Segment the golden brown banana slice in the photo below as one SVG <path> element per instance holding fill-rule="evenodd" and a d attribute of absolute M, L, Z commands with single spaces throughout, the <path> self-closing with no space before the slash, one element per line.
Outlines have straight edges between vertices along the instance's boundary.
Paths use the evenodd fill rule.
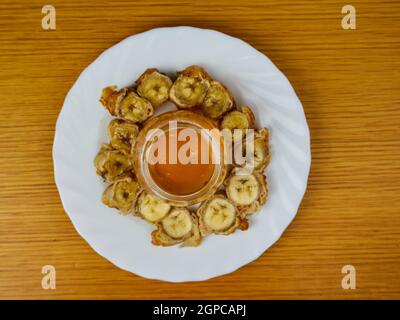
<path fill-rule="evenodd" d="M 172 238 L 176 239 L 180 239 L 186 235 L 192 230 L 193 226 L 193 222 L 190 213 L 185 209 L 174 209 L 171 214 L 164 218 L 161 222 L 163 228 L 166 233 Z"/>
<path fill-rule="evenodd" d="M 138 192 L 140 188 L 139 184 L 135 178 L 130 176 L 126 176 L 126 177 L 119 179 L 109 186 L 107 188 L 104 192 L 102 196 L 102 202 L 109 207 L 119 209 L 123 214 L 127 214 L 133 209 L 137 196 Z"/>
<path fill-rule="evenodd" d="M 112 115 L 131 121 L 135 123 L 144 121 L 148 118 L 153 115 L 154 109 L 151 103 L 147 99 L 143 98 L 138 95 L 133 91 L 127 88 L 115 91 L 116 87 L 114 86 L 103 88 L 103 92 L 100 101 L 109 111 Z"/>
<path fill-rule="evenodd" d="M 108 131 L 110 139 L 110 143 L 112 147 L 128 154 L 132 153 L 132 149 L 135 140 L 139 132 L 139 128 L 137 125 L 125 120 L 121 119 L 114 119 L 109 123 L 108 127 Z"/>
<path fill-rule="evenodd" d="M 109 111 L 111 115 L 116 116 L 116 111 L 117 107 L 125 97 L 128 93 L 128 89 L 124 88 L 120 90 L 116 90 L 118 86 L 112 85 L 114 86 L 110 86 L 103 88 L 101 98 L 100 96 L 100 101 L 105 108 Z"/>
<path fill-rule="evenodd" d="M 172 86 L 169 93 L 169 97 L 171 101 L 181 108 L 191 108 L 200 105 L 203 101 L 210 86 L 211 79 L 205 70 L 197 66 L 191 66 L 180 72 L 178 77 Z"/>
<path fill-rule="evenodd" d="M 169 91 L 172 85 L 172 81 L 169 77 L 161 73 L 155 68 L 151 68 L 146 70 L 136 81 L 137 87 L 137 93 L 142 97 L 146 99 L 151 102 L 155 109 L 156 108 L 168 100 L 169 95 Z"/>
<path fill-rule="evenodd" d="M 249 143 L 245 142 L 244 155 L 245 157 L 246 155 L 245 164 L 246 167 L 252 168 L 256 171 L 263 172 L 269 163 L 270 159 L 269 140 L 269 132 L 267 128 L 263 128 L 255 132 L 254 137 L 254 143 Z"/>
<path fill-rule="evenodd" d="M 182 243 L 182 246 L 198 246 L 200 243 L 202 238 L 199 230 L 197 217 L 187 209 L 182 207 L 174 207 L 166 217 L 157 224 L 157 229 L 152 234 L 152 243 L 155 245 L 169 246 Z"/>
<path fill-rule="evenodd" d="M 144 121 L 153 115 L 154 111 L 153 107 L 149 101 L 139 96 L 133 91 L 129 91 L 125 97 L 121 101 L 117 108 L 116 112 L 118 116 L 124 119 L 129 120 L 135 123 Z"/>
<path fill-rule="evenodd" d="M 211 84 L 209 88 L 202 104 L 201 109 L 204 115 L 213 119 L 217 119 L 219 118 L 228 111 L 234 106 L 234 101 L 232 96 L 228 90 L 224 85 L 217 81 L 211 81 Z"/>
<path fill-rule="evenodd" d="M 266 177 L 259 173 L 255 172 L 251 174 L 243 172 L 244 171 L 234 169 L 232 173 L 224 183 L 226 188 L 227 197 L 235 204 L 242 215 L 252 214 L 258 212 L 262 204 L 266 203 L 267 193 Z"/>
<path fill-rule="evenodd" d="M 212 197 L 200 205 L 196 213 L 199 219 L 199 226 L 202 236 L 205 236 L 211 233 L 228 235 L 234 232 L 238 228 L 245 230 L 248 228 L 247 220 L 242 218 L 233 202 L 227 199 L 224 195 L 219 194 Z"/>
<path fill-rule="evenodd" d="M 124 173 L 130 171 L 132 168 L 132 164 L 130 158 L 120 151 L 114 149 L 108 145 L 104 144 L 96 156 L 94 160 L 94 166 L 95 164 L 97 174 L 103 177 L 109 183 L 113 182 Z"/>
<path fill-rule="evenodd" d="M 161 199 L 151 194 L 147 193 L 143 191 L 140 195 L 138 199 L 136 209 L 136 213 L 149 223 L 155 223 L 159 221 L 165 217 L 168 213 L 172 207 L 168 203 Z"/>
<path fill-rule="evenodd" d="M 247 129 L 254 128 L 255 120 L 254 114 L 248 106 L 242 106 L 241 111 L 235 110 L 228 113 L 224 116 L 221 122 L 221 129 L 227 129 L 232 131 L 233 133 L 235 129 L 241 129 L 241 135 L 238 136 L 234 135 L 234 140 L 236 140 L 244 137 Z"/>

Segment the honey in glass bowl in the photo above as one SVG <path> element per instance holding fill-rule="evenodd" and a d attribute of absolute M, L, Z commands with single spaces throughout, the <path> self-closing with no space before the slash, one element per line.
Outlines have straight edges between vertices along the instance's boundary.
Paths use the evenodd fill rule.
<path fill-rule="evenodd" d="M 226 172 L 226 168 L 224 164 L 224 143 L 218 129 L 213 121 L 197 113 L 182 110 L 162 114 L 149 120 L 140 132 L 135 145 L 135 170 L 139 181 L 145 190 L 177 206 L 187 206 L 200 202 L 212 195 L 223 182 Z"/>

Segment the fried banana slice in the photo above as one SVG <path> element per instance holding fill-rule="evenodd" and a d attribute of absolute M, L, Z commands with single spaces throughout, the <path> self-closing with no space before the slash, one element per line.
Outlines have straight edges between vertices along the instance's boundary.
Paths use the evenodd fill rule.
<path fill-rule="evenodd" d="M 155 109 L 168 100 L 169 95 L 169 91 L 172 85 L 171 79 L 167 76 L 161 73 L 155 68 L 151 68 L 146 70 L 136 81 L 137 87 L 137 93 L 142 97 L 150 101 Z"/>
<path fill-rule="evenodd" d="M 227 196 L 236 206 L 240 214 L 244 216 L 258 212 L 260 208 L 266 201 L 268 192 L 267 190 L 266 177 L 259 173 L 255 172 L 251 174 L 242 172 L 236 168 L 224 183 L 226 190 Z"/>
<path fill-rule="evenodd" d="M 166 217 L 157 224 L 157 229 L 152 232 L 152 242 L 154 245 L 169 246 L 182 243 L 182 246 L 198 246 L 202 239 L 199 229 L 196 215 L 192 214 L 189 210 L 183 207 L 174 207 Z"/>
<path fill-rule="evenodd" d="M 139 96 L 133 91 L 129 91 L 128 93 L 117 107 L 117 116 L 118 116 L 124 119 L 129 120 L 135 123 L 142 122 L 146 120 L 153 115 L 154 111 L 153 107 L 149 101 Z"/>
<path fill-rule="evenodd" d="M 201 109 L 204 115 L 213 119 L 217 119 L 219 118 L 228 111 L 234 107 L 234 101 L 232 96 L 228 90 L 224 85 L 217 81 L 211 81 L 211 83 L 203 102 L 201 106 Z"/>
<path fill-rule="evenodd" d="M 254 138 L 254 143 L 250 143 L 244 142 L 244 156 L 246 156 L 244 166 L 251 168 L 259 172 L 263 172 L 268 165 L 270 160 L 269 137 L 269 132 L 267 128 L 262 128 L 262 129 L 255 131 Z"/>
<path fill-rule="evenodd" d="M 104 88 L 103 87 L 102 94 L 99 101 L 100 101 L 103 106 L 109 111 L 111 115 L 116 116 L 117 116 L 116 111 L 117 107 L 125 97 L 128 93 L 128 89 L 124 88 L 120 90 L 116 90 L 118 86 L 112 85 L 114 86 L 109 86 Z"/>
<path fill-rule="evenodd" d="M 96 168 L 96 173 L 101 176 L 108 182 L 112 183 L 124 173 L 132 169 L 132 164 L 130 158 L 120 151 L 113 149 L 110 145 L 103 144 L 100 150 L 96 156 L 94 160 L 94 164 Z"/>
<path fill-rule="evenodd" d="M 211 79 L 205 70 L 197 66 L 191 66 L 186 68 L 186 69 L 179 73 L 178 77 L 172 86 L 169 93 L 169 99 L 180 108 L 192 108 L 201 104 L 203 101 L 210 86 Z"/>
<path fill-rule="evenodd" d="M 232 233 L 237 229 L 246 230 L 248 227 L 248 223 L 246 219 L 241 217 L 236 207 L 233 202 L 229 200 L 223 195 L 217 194 L 201 204 L 196 213 L 199 219 L 199 226 L 202 237 L 211 233 L 228 235 Z"/>
<path fill-rule="evenodd" d="M 131 121 L 135 123 L 142 122 L 149 118 L 154 113 L 154 109 L 151 103 L 147 99 L 143 98 L 138 95 L 133 91 L 127 88 L 115 91 L 116 87 L 114 86 L 103 88 L 103 92 L 100 101 L 112 115 L 118 117 Z"/>
<path fill-rule="evenodd" d="M 110 139 L 110 143 L 112 147 L 125 153 L 130 154 L 132 153 L 132 148 L 134 144 L 136 138 L 139 132 L 139 128 L 137 125 L 125 120 L 121 119 L 114 119 L 109 123 L 108 128 L 108 132 Z"/>
<path fill-rule="evenodd" d="M 102 202 L 109 207 L 119 209 L 123 214 L 127 214 L 133 209 L 137 196 L 138 192 L 140 188 L 139 184 L 135 178 L 131 176 L 127 176 L 122 178 L 115 181 L 114 183 L 107 187 L 102 196 Z"/>
<path fill-rule="evenodd" d="M 162 219 L 167 215 L 171 208 L 171 207 L 168 203 L 161 199 L 144 191 L 140 195 L 137 202 L 136 210 L 136 214 L 138 215 L 148 222 L 153 224 L 158 222 Z"/>
<path fill-rule="evenodd" d="M 221 129 L 228 129 L 234 133 L 234 142 L 244 137 L 247 129 L 254 128 L 255 122 L 255 118 L 253 113 L 249 107 L 243 106 L 241 109 L 241 111 L 235 110 L 228 113 L 224 116 L 221 122 Z M 239 131 L 234 129 L 241 129 Z M 237 135 L 237 133 L 238 132 L 241 134 Z"/>

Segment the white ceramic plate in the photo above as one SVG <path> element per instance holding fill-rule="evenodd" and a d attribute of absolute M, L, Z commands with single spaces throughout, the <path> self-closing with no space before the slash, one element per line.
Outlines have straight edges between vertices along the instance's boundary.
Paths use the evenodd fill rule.
<path fill-rule="evenodd" d="M 119 267 L 144 277 L 174 282 L 203 280 L 229 273 L 256 259 L 277 240 L 295 216 L 306 188 L 311 159 L 310 152 L 309 132 L 302 106 L 289 82 L 267 57 L 243 41 L 215 31 L 186 27 L 154 29 L 128 38 L 108 49 L 83 71 L 66 97 L 57 122 L 53 151 L 55 178 L 64 208 L 81 236 L 101 255 Z M 272 160 L 266 172 L 269 186 L 269 199 L 259 214 L 251 217 L 249 230 L 245 232 L 238 231 L 229 236 L 208 236 L 198 248 L 159 247 L 151 245 L 150 236 L 153 227 L 141 220 L 132 216 L 122 216 L 101 203 L 101 195 L 105 187 L 101 179 L 96 175 L 93 160 L 102 142 L 107 141 L 106 128 L 111 117 L 98 101 L 103 87 L 113 84 L 123 87 L 131 84 L 146 68 L 155 67 L 164 72 L 171 73 L 193 64 L 202 66 L 216 79 L 225 84 L 232 92 L 238 104 L 247 104 L 254 110 L 259 126 L 269 127 L 271 134 Z M 168 105 L 161 110 L 168 111 L 174 106 Z"/>

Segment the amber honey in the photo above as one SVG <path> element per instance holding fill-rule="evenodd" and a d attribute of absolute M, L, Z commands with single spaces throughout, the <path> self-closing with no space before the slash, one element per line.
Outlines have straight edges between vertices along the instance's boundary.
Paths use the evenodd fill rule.
<path fill-rule="evenodd" d="M 179 134 L 188 129 L 177 128 L 166 132 L 165 149 L 160 149 L 165 151 L 165 159 L 164 163 L 149 164 L 149 170 L 153 179 L 158 186 L 169 193 L 179 195 L 191 194 L 203 188 L 210 180 L 214 171 L 214 165 L 212 162 L 212 152 L 209 141 L 198 131 L 193 131 L 194 135 L 191 137 L 187 137 L 183 140 L 179 140 Z M 179 154 L 185 154 L 185 159 L 189 159 L 192 161 L 181 161 Z M 208 150 L 205 160 L 201 150 Z M 175 143 L 176 147 L 171 145 Z"/>
<path fill-rule="evenodd" d="M 204 128 L 208 132 L 217 129 L 215 122 L 197 113 L 184 110 L 179 110 L 162 114 L 149 120 L 139 134 L 136 141 L 134 165 L 138 180 L 145 190 L 163 199 L 176 206 L 187 206 L 201 202 L 215 192 L 222 183 L 226 173 L 226 167 L 223 162 L 224 148 L 222 141 L 212 134 L 208 136 L 204 134 Z M 185 134 L 181 135 L 181 130 L 190 128 L 195 131 L 188 138 Z M 155 154 L 157 159 L 165 155 L 165 161 L 154 161 L 150 155 Z M 165 140 L 159 140 L 159 136 L 153 133 L 154 129 L 161 133 Z M 157 149 L 155 145 L 161 146 L 165 145 L 165 148 Z M 186 155 L 183 163 L 180 154 Z M 171 126 L 171 121 L 175 122 L 176 126 Z"/>

